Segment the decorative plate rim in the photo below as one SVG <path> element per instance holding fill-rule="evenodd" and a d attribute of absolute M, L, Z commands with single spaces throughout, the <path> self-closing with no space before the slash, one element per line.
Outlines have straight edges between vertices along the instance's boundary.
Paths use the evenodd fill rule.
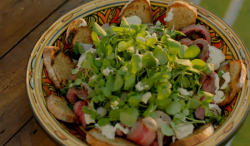
<path fill-rule="evenodd" d="M 37 68 L 37 64 L 36 60 L 40 55 L 36 53 L 41 52 L 41 46 L 51 44 L 56 37 L 51 39 L 46 40 L 46 36 L 54 35 L 61 32 L 61 31 L 66 28 L 62 27 L 58 30 L 54 30 L 54 27 L 56 27 L 56 24 L 61 23 L 60 25 L 66 26 L 73 20 L 81 16 L 86 15 L 91 12 L 96 11 L 92 9 L 95 9 L 109 7 L 117 5 L 127 4 L 128 0 L 122 0 L 118 2 L 115 0 L 94 0 L 94 1 L 86 3 L 75 8 L 70 11 L 62 16 L 51 25 L 42 35 L 34 46 L 29 58 L 26 69 L 26 85 L 27 97 L 32 111 L 36 118 L 39 123 L 50 137 L 55 141 L 61 145 L 72 144 L 72 142 L 77 145 L 86 145 L 81 141 L 74 137 L 64 130 L 60 127 L 62 126 L 56 125 L 56 121 L 49 113 L 44 105 L 39 105 L 36 100 L 43 100 L 45 99 L 38 99 L 44 96 L 39 91 L 37 99 L 35 97 L 35 92 L 36 86 L 39 82 L 39 75 L 37 74 L 33 74 L 33 70 Z M 215 145 L 220 145 L 226 142 L 237 132 L 244 122 L 249 111 L 250 104 L 250 100 L 248 99 L 249 91 L 248 93 L 250 81 L 247 80 L 242 90 L 242 94 L 238 98 L 239 101 L 231 115 L 227 118 L 227 122 L 225 122 L 217 132 L 208 139 L 198 145 L 210 145 L 215 143 L 208 141 L 214 138 L 220 132 L 224 129 L 224 135 L 218 137 L 214 140 L 220 139 Z M 247 59 L 243 59 L 247 62 L 247 69 L 249 74 L 248 62 L 249 64 L 249 53 L 240 37 L 238 36 L 232 28 L 217 16 L 209 11 L 199 6 L 192 4 L 200 10 L 199 14 L 206 13 L 209 17 L 213 19 L 222 25 L 229 34 L 225 35 L 223 34 L 227 41 L 229 41 L 236 52 L 237 56 L 241 56 L 241 50 Z M 243 116 L 237 115 L 241 120 L 235 122 L 231 117 L 237 117 L 235 110 L 236 111 L 240 109 L 245 112 Z M 172 0 L 151 0 L 151 3 L 166 3 Z M 82 11 L 83 6 L 87 6 L 87 10 L 84 14 L 73 16 L 75 14 Z M 72 14 L 73 19 L 69 18 L 63 22 L 61 21 L 68 17 Z M 34 85 L 32 91 L 30 83 L 33 80 Z M 201 17 L 210 23 L 212 23 L 210 19 Z M 44 116 L 47 114 L 47 119 L 40 116 Z M 42 114 L 38 112 L 43 112 L 44 115 L 40 115 Z M 37 81 L 35 81 L 34 77 L 38 77 L 36 79 Z M 223 28 L 221 28 L 215 28 L 219 30 Z M 43 43 L 45 39 L 47 43 Z M 34 76 L 32 80 L 30 76 Z M 229 126 L 229 131 L 226 131 Z M 41 69 L 39 74 L 43 71 Z M 45 108 L 47 110 L 40 110 Z M 42 61 L 39 62 L 40 66 Z M 214 27 L 220 27 L 215 25 Z M 52 122 L 47 124 L 46 122 Z M 65 137 L 67 139 L 61 139 Z M 50 125 L 52 123 L 55 125 Z M 243 94 L 245 97 L 244 99 Z M 39 73 L 39 67 L 38 70 Z"/>

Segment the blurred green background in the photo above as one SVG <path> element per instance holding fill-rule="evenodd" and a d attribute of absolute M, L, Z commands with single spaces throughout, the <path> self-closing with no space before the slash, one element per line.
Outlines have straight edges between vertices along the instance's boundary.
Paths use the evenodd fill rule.
<path fill-rule="evenodd" d="M 248 49 L 250 52 L 250 42 L 249 27 L 248 27 L 250 23 L 250 0 L 189 0 L 195 3 L 212 12 L 228 23 L 236 32 L 240 37 L 241 38 Z M 248 116 L 244 124 L 231 142 L 231 146 L 249 146 L 250 144 L 250 116 Z"/>

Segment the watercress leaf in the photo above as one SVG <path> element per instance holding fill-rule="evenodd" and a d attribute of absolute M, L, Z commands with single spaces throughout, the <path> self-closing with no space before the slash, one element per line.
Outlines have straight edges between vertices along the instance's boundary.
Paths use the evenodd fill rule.
<path fill-rule="evenodd" d="M 163 37 L 162 35 L 161 42 L 164 44 L 168 44 L 169 40 L 168 42 L 168 38 L 170 38 L 170 36 L 168 35 L 164 35 Z"/>
<path fill-rule="evenodd" d="M 223 69 L 220 69 L 218 73 L 219 77 L 222 78 L 222 77 L 225 72 L 224 73 Z"/>
<path fill-rule="evenodd" d="M 154 46 L 154 45 L 157 41 L 157 39 L 153 38 L 149 38 L 146 43 L 146 45 L 150 46 Z"/>
<path fill-rule="evenodd" d="M 179 31 L 175 31 L 171 33 L 170 36 L 172 39 L 175 39 L 177 35 L 183 36 L 187 36 L 185 34 Z"/>
<path fill-rule="evenodd" d="M 188 116 L 189 114 L 189 109 L 185 108 L 182 112 L 185 116 Z"/>
<path fill-rule="evenodd" d="M 128 72 L 128 68 L 125 66 L 124 66 L 120 67 L 120 69 L 118 70 L 118 74 L 123 75 L 124 75 Z"/>
<path fill-rule="evenodd" d="M 98 24 L 95 22 L 93 24 L 93 31 L 97 33 L 99 35 L 103 37 L 107 35 L 107 34 L 103 28 Z"/>
<path fill-rule="evenodd" d="M 79 72 L 79 68 L 75 68 L 77 69 L 72 69 L 72 74 L 77 74 Z"/>
<path fill-rule="evenodd" d="M 178 56 L 180 58 L 184 58 L 185 53 L 188 48 L 186 45 L 181 45 L 180 50 Z"/>
<path fill-rule="evenodd" d="M 205 70 L 206 73 L 209 74 L 213 72 L 214 70 L 214 64 L 208 63 L 206 63 Z"/>
<path fill-rule="evenodd" d="M 101 87 L 102 93 L 105 95 L 103 96 L 109 97 L 111 94 L 111 90 L 107 87 Z"/>
<path fill-rule="evenodd" d="M 200 52 L 200 48 L 196 45 L 191 45 L 191 47 L 190 45 L 186 51 L 185 50 L 184 58 L 188 59 L 192 59 L 196 58 L 199 54 Z"/>
<path fill-rule="evenodd" d="M 158 94 L 157 95 L 157 99 L 161 100 L 167 98 L 168 98 L 171 93 L 172 84 L 169 82 L 167 83 L 163 86 L 161 85 L 157 86 L 157 90 Z"/>
<path fill-rule="evenodd" d="M 137 120 L 139 114 L 138 109 L 132 107 L 132 108 L 127 109 L 123 109 L 120 113 L 120 121 L 128 127 L 132 127 L 134 125 Z"/>
<path fill-rule="evenodd" d="M 75 86 L 77 86 L 81 84 L 82 82 L 82 80 L 78 78 L 77 78 L 74 83 Z"/>
<path fill-rule="evenodd" d="M 154 67 L 157 66 L 157 63 L 154 56 L 152 52 L 148 51 L 150 52 L 147 52 L 143 55 L 142 60 L 143 67 L 148 68 Z"/>
<path fill-rule="evenodd" d="M 198 100 L 193 98 L 189 98 L 189 100 L 187 104 L 187 108 L 189 109 L 193 109 L 194 110 L 198 108 L 201 104 L 200 100 L 198 98 Z"/>
<path fill-rule="evenodd" d="M 83 113 L 87 114 L 91 114 L 92 111 L 86 106 L 84 105 L 82 108 Z"/>
<path fill-rule="evenodd" d="M 135 74 L 142 68 L 142 57 L 138 54 L 134 54 L 133 56 L 132 54 L 131 65 L 131 71 L 134 75 Z"/>
<path fill-rule="evenodd" d="M 157 105 L 157 109 L 164 111 L 166 109 L 167 105 L 171 103 L 172 101 L 172 99 L 170 98 L 166 98 L 161 100 L 157 99 L 156 98 L 155 102 Z"/>
<path fill-rule="evenodd" d="M 161 50 L 157 51 L 157 53 L 155 55 L 155 59 L 156 57 L 159 61 L 159 65 L 163 65 L 167 63 L 168 61 L 167 52 L 163 50 Z"/>
<path fill-rule="evenodd" d="M 121 75 L 117 74 L 114 82 L 113 91 L 116 91 L 122 88 L 124 81 Z"/>
<path fill-rule="evenodd" d="M 175 101 L 171 102 L 171 103 L 167 105 L 166 109 L 166 113 L 171 114 L 169 115 L 174 115 L 180 112 L 181 110 L 181 103 L 178 102 L 178 101 Z"/>
<path fill-rule="evenodd" d="M 181 46 L 180 42 L 176 41 L 172 39 L 168 38 L 168 47 L 170 52 L 173 53 L 177 54 Z"/>
<path fill-rule="evenodd" d="M 138 106 L 142 99 L 143 95 L 144 94 L 138 94 L 130 97 L 129 98 L 128 102 L 130 106 L 134 107 L 138 107 Z"/>
<path fill-rule="evenodd" d="M 105 95 L 99 94 L 97 97 L 99 101 L 104 101 L 105 97 L 103 96 Z"/>
<path fill-rule="evenodd" d="M 177 62 L 175 63 L 185 66 L 189 66 L 189 67 L 193 66 L 193 65 L 189 59 L 178 59 L 174 61 Z"/>
<path fill-rule="evenodd" d="M 155 55 L 159 52 L 157 51 L 162 51 L 163 50 L 161 45 L 156 45 L 154 48 L 153 54 Z"/>
<path fill-rule="evenodd" d="M 111 91 L 115 90 L 114 89 L 114 78 L 112 74 L 109 74 L 108 78 L 107 76 L 106 87 Z"/>
<path fill-rule="evenodd" d="M 92 31 L 91 35 L 94 45 L 97 46 L 100 44 L 100 41 L 96 32 Z"/>
<path fill-rule="evenodd" d="M 162 133 L 165 135 L 170 136 L 174 136 L 175 134 L 172 128 L 168 125 L 162 125 L 161 128 Z"/>
<path fill-rule="evenodd" d="M 109 43 L 106 47 L 106 54 L 107 56 L 111 54 L 113 51 L 113 49 L 111 45 Z"/>
<path fill-rule="evenodd" d="M 145 117 L 149 117 L 152 112 L 154 112 L 157 106 L 152 103 L 148 106 L 148 107 L 143 113 L 142 115 Z"/>
<path fill-rule="evenodd" d="M 127 90 L 135 85 L 135 77 L 136 79 L 135 75 L 129 72 L 127 72 L 124 78 L 125 78 L 124 89 L 125 90 Z"/>
<path fill-rule="evenodd" d="M 96 67 L 100 68 L 102 65 L 102 61 L 100 60 L 95 60 L 94 63 Z"/>
<path fill-rule="evenodd" d="M 125 51 L 128 47 L 127 48 L 127 43 L 124 41 L 120 41 L 122 42 L 119 42 L 117 50 L 120 52 Z"/>
<path fill-rule="evenodd" d="M 107 125 L 110 121 L 110 119 L 108 118 L 102 118 L 98 120 L 97 124 L 102 127 L 103 126 Z"/>
<path fill-rule="evenodd" d="M 109 117 L 111 121 L 115 121 L 120 119 L 120 110 L 118 109 L 114 109 L 109 112 Z"/>
<path fill-rule="evenodd" d="M 122 17 L 120 26 L 123 27 L 127 27 L 129 25 L 125 17 Z"/>
<path fill-rule="evenodd" d="M 197 69 L 201 69 L 205 67 L 206 65 L 206 64 L 203 60 L 199 59 L 195 59 L 190 62 L 194 65 L 193 67 Z"/>

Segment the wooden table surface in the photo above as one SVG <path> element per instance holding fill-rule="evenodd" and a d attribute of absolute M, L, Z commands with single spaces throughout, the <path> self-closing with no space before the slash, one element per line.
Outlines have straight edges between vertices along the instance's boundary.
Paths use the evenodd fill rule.
<path fill-rule="evenodd" d="M 0 146 L 4 145 L 9 146 L 52 146 L 57 145 L 48 136 L 39 125 L 34 116 L 28 102 L 26 93 L 25 76 L 26 68 L 29 56 L 35 44 L 43 33 L 48 29 L 50 25 L 63 15 L 78 6 L 90 1 L 92 0 L 0 0 Z"/>

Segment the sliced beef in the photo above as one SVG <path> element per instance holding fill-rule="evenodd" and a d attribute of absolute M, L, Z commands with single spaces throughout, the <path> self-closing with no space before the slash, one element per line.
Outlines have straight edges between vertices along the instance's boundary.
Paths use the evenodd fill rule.
<path fill-rule="evenodd" d="M 202 89 L 206 91 L 207 92 L 214 94 L 215 94 L 216 87 L 215 86 L 215 80 L 217 75 L 218 77 L 217 73 L 213 72 L 213 73 L 206 75 L 206 77 L 202 77 L 206 79 L 202 79 L 204 83 L 202 85 Z"/>
<path fill-rule="evenodd" d="M 153 132 L 147 129 L 147 127 L 143 124 L 141 119 L 139 119 L 130 130 L 128 134 L 127 135 L 127 139 L 128 139 L 138 144 L 143 146 L 147 146 L 151 145 L 154 141 L 156 137 L 156 132 Z"/>
<path fill-rule="evenodd" d="M 204 120 L 205 118 L 205 109 L 201 107 L 201 104 L 195 111 L 195 116 L 197 119 Z M 202 101 L 206 98 L 205 97 L 206 96 L 201 97 L 200 101 Z"/>
<path fill-rule="evenodd" d="M 87 99 L 88 95 L 86 91 L 82 89 L 81 90 L 79 89 L 74 88 L 70 88 L 67 93 L 66 96 L 66 97 L 70 104 L 74 104 L 76 102 L 77 98 L 77 97 L 83 99 Z"/>
<path fill-rule="evenodd" d="M 82 108 L 84 105 L 88 105 L 88 102 L 86 101 L 80 101 L 76 102 L 73 108 L 75 114 L 78 116 L 81 123 L 84 129 L 86 128 L 86 123 L 83 111 L 82 112 Z"/>
<path fill-rule="evenodd" d="M 195 40 L 199 39 L 200 38 L 205 39 L 203 40 L 207 40 L 208 43 L 211 44 L 211 38 L 209 30 L 204 26 L 202 25 L 190 25 L 186 27 L 181 30 L 181 32 L 185 34 L 187 38 L 188 38 L 194 41 Z"/>
<path fill-rule="evenodd" d="M 186 38 L 182 38 L 180 41 L 181 44 L 183 45 L 190 46 L 190 44 L 191 44 L 195 41 L 190 40 L 192 39 Z"/>
<path fill-rule="evenodd" d="M 209 51 L 209 45 L 207 41 L 203 39 L 198 39 L 196 40 L 192 43 L 189 45 L 197 45 L 201 50 L 201 51 L 197 58 L 203 60 L 205 63 L 209 57 L 210 52 Z"/>

